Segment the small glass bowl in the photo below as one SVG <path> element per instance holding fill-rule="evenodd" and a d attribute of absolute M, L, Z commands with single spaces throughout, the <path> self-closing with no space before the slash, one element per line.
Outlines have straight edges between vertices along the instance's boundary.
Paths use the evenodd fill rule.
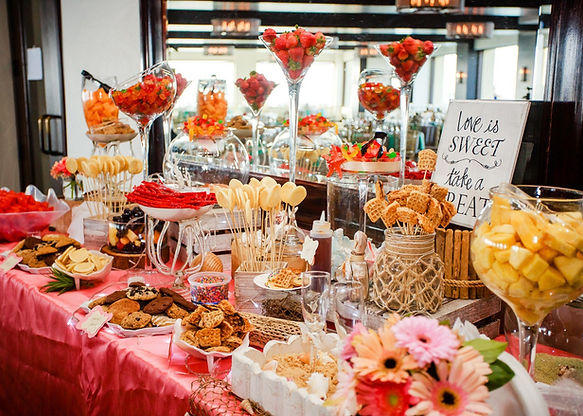
<path fill-rule="evenodd" d="M 197 272 L 188 276 L 188 280 L 190 285 L 191 298 L 194 303 L 205 304 L 216 304 L 223 300 L 228 300 L 228 288 L 232 277 L 228 273 L 212 272 Z"/>

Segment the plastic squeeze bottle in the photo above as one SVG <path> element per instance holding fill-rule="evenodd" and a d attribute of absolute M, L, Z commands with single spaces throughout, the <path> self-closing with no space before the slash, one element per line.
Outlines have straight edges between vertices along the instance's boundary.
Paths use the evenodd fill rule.
<path fill-rule="evenodd" d="M 314 258 L 314 262 L 310 269 L 316 271 L 324 271 L 329 273 L 331 272 L 332 248 L 332 238 L 333 234 L 330 223 L 326 221 L 324 212 L 322 212 L 321 219 L 313 221 L 313 226 L 310 232 L 310 237 L 319 242 Z"/>

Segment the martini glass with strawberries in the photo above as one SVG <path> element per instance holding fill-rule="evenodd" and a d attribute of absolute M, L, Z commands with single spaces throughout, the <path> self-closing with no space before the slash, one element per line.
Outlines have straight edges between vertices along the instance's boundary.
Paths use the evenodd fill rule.
<path fill-rule="evenodd" d="M 437 48 L 431 41 L 424 41 L 407 36 L 403 40 L 385 44 L 381 44 L 375 45 L 375 47 L 388 64 L 394 69 L 396 75 L 399 79 L 401 84 L 400 99 L 401 118 L 400 137 L 400 154 L 404 156 L 401 161 L 401 165 L 399 181 L 401 187 L 404 183 L 405 177 L 405 169 L 408 125 L 409 117 L 409 107 L 413 84 L 418 73 L 430 57 L 433 56 Z"/>
<path fill-rule="evenodd" d="M 247 78 L 238 78 L 235 83 L 244 97 L 253 115 L 251 122 L 252 130 L 252 165 L 255 167 L 259 166 L 259 139 L 257 130 L 261 112 L 267 99 L 276 86 L 275 82 L 267 80 L 265 76 L 252 70 Z"/>
<path fill-rule="evenodd" d="M 534 376 L 534 362 L 537 339 L 541 322 L 553 310 L 578 298 L 583 292 L 583 192 L 564 188 L 526 185 L 516 187 L 508 184 L 503 184 L 490 190 L 490 200 L 476 222 L 471 242 L 471 255 L 473 266 L 484 285 L 511 307 L 518 319 L 519 329 L 519 359 L 529 372 Z"/>
<path fill-rule="evenodd" d="M 298 115 L 299 93 L 303 79 L 317 56 L 332 43 L 332 38 L 324 35 L 320 32 L 313 33 L 301 28 L 296 27 L 294 31 L 277 34 L 274 29 L 268 28 L 258 37 L 271 53 L 280 66 L 288 83 L 289 99 L 289 129 L 290 133 L 289 173 L 289 180 L 295 183 L 296 169 L 296 145 L 298 134 Z"/>
<path fill-rule="evenodd" d="M 118 108 L 127 115 L 136 121 L 138 128 L 144 155 L 144 173 L 148 175 L 148 155 L 149 145 L 148 136 L 152 122 L 170 108 L 174 102 L 176 91 L 176 81 L 174 73 L 167 63 L 163 61 L 116 85 L 110 92 L 111 97 Z"/>
<path fill-rule="evenodd" d="M 358 83 L 358 96 L 360 104 L 374 117 L 375 122 L 374 127 L 375 131 L 382 131 L 384 120 L 389 113 L 399 107 L 400 103 L 400 92 L 397 86 L 399 81 L 389 71 L 378 69 L 366 69 L 360 75 Z"/>

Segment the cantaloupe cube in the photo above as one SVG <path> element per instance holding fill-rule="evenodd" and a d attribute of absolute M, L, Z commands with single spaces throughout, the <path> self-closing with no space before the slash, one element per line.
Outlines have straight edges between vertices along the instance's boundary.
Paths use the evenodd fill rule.
<path fill-rule="evenodd" d="M 525 247 L 533 251 L 537 251 L 543 247 L 542 237 L 543 239 L 543 232 L 536 227 L 531 217 L 528 213 L 521 211 L 513 211 L 511 217 L 511 222 Z"/>
<path fill-rule="evenodd" d="M 501 250 L 496 250 L 494 251 L 494 255 L 496 260 L 501 263 L 505 263 L 509 261 L 510 256 L 511 252 L 511 248 L 507 248 L 509 249 Z"/>
<path fill-rule="evenodd" d="M 583 260 L 575 257 L 558 256 L 554 259 L 554 263 L 557 268 L 562 274 L 571 286 L 576 287 L 580 287 L 581 283 L 583 280 Z"/>
<path fill-rule="evenodd" d="M 501 250 L 507 249 L 511 247 L 516 241 L 514 234 L 497 234 L 491 231 L 483 236 L 484 242 L 489 246 Z"/>
<path fill-rule="evenodd" d="M 522 273 L 531 281 L 538 281 L 540 277 L 543 273 L 549 266 L 547 262 L 542 259 L 543 258 L 536 253 L 531 259 L 524 264 L 521 268 Z"/>
<path fill-rule="evenodd" d="M 563 277 L 561 273 L 553 267 L 548 267 L 542 274 L 539 278 L 538 283 L 539 289 L 543 291 L 553 289 L 557 287 L 561 286 L 567 282 Z"/>
<path fill-rule="evenodd" d="M 511 251 L 509 259 L 509 263 L 517 270 L 521 269 L 523 265 L 527 262 L 533 257 L 533 253 L 525 248 L 520 247 L 516 246 L 511 247 Z"/>
<path fill-rule="evenodd" d="M 546 232 L 544 235 L 544 244 L 553 249 L 558 251 L 568 257 L 574 257 L 576 250 L 576 248 L 568 243 L 557 236 L 553 234 Z"/>
<path fill-rule="evenodd" d="M 517 281 L 520 277 L 518 271 L 513 268 L 510 264 L 506 263 L 501 263 L 494 261 L 492 265 L 492 269 L 496 275 L 499 280 L 505 281 L 509 283 L 513 283 Z"/>
<path fill-rule="evenodd" d="M 521 278 L 516 282 L 509 285 L 508 290 L 508 295 L 513 297 L 520 298 L 527 298 L 530 294 L 534 288 L 534 285 L 527 279 Z"/>
<path fill-rule="evenodd" d="M 556 223 L 550 224 L 546 227 L 545 232 L 552 235 L 557 239 L 561 240 L 575 247 L 580 250 L 583 250 L 583 235 L 581 235 L 575 231 L 568 225 L 563 225 Z"/>
<path fill-rule="evenodd" d="M 559 252 L 547 246 L 545 246 L 540 251 L 539 249 L 538 254 L 546 261 L 550 263 L 559 253 Z"/>

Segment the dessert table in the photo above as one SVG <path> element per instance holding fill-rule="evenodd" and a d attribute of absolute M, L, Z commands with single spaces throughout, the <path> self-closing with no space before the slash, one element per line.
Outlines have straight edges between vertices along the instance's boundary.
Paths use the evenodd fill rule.
<path fill-rule="evenodd" d="M 149 336 L 136 338 L 122 338 L 102 330 L 93 338 L 88 338 L 67 321 L 81 303 L 100 291 L 109 283 L 123 279 L 125 272 L 112 272 L 104 282 L 92 288 L 60 294 L 45 294 L 39 290 L 47 281 L 46 277 L 14 269 L 0 276 L 0 312 L 3 317 L 0 321 L 0 379 L 0 409 L 4 409 L 7 415 L 40 414 L 93 415 L 184 415 L 188 409 L 191 388 L 196 387 L 200 378 L 187 372 L 184 363 L 186 354 L 174 347 L 170 365 L 168 359 L 170 335 Z M 210 410 L 210 401 L 207 396 L 205 403 L 199 403 L 203 408 L 208 404 L 209 411 L 202 414 L 216 414 Z M 236 406 L 229 414 L 245 414 Z M 12 245 L 0 245 L 0 252 L 9 249 Z"/>

